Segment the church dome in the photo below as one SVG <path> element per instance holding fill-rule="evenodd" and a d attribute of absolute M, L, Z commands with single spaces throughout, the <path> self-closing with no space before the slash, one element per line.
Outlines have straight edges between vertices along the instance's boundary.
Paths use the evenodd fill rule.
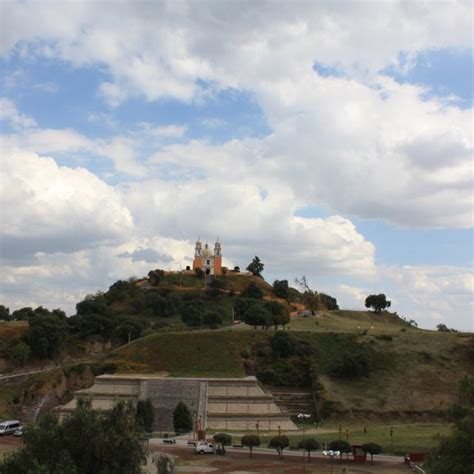
<path fill-rule="evenodd" d="M 206 257 L 210 257 L 212 256 L 212 252 L 209 248 L 207 243 L 203 251 L 203 256 Z"/>

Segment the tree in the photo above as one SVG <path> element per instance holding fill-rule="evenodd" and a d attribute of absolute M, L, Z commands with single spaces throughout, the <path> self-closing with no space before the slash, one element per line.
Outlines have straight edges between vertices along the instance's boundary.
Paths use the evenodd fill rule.
<path fill-rule="evenodd" d="M 128 280 L 119 280 L 112 284 L 105 295 L 98 293 L 95 295 L 90 295 L 96 299 L 100 299 L 102 296 L 107 302 L 111 303 L 115 301 L 123 301 L 128 299 L 141 292 L 141 288 L 136 285 L 135 279 L 131 278 Z"/>
<path fill-rule="evenodd" d="M 306 438 L 308 439 L 301 440 L 298 445 L 299 450 L 300 449 L 304 449 L 308 454 L 308 460 L 310 463 L 310 455 L 311 451 L 315 451 L 319 449 L 320 445 L 318 441 L 313 438 Z"/>
<path fill-rule="evenodd" d="M 255 256 L 251 263 L 245 268 L 255 276 L 261 277 L 261 273 L 262 273 L 264 268 L 264 264 L 261 261 L 258 256 Z"/>
<path fill-rule="evenodd" d="M 250 458 L 252 458 L 253 448 L 256 447 L 260 446 L 261 442 L 260 438 L 256 435 L 244 435 L 241 439 L 241 443 L 243 447 L 248 447 L 250 452 Z"/>
<path fill-rule="evenodd" d="M 467 375 L 458 382 L 458 399 L 456 404 L 452 408 L 451 413 L 454 423 L 454 427 L 450 436 L 441 437 L 439 445 L 430 452 L 425 462 L 427 468 L 427 472 L 431 474 L 442 474 L 446 473 L 461 474 L 471 474 L 474 470 L 474 376 Z"/>
<path fill-rule="evenodd" d="M 272 324 L 273 324 L 276 331 L 279 325 L 284 326 L 290 322 L 290 316 L 287 308 L 279 302 L 271 300 L 272 301 L 265 301 L 264 305 L 271 315 L 272 320 Z"/>
<path fill-rule="evenodd" d="M 289 440 L 287 436 L 283 435 L 279 435 L 272 438 L 269 443 L 269 447 L 272 448 L 276 449 L 279 457 L 281 460 L 283 454 L 283 450 L 287 447 L 289 446 Z"/>
<path fill-rule="evenodd" d="M 221 447 L 223 453 L 225 453 L 225 446 L 230 446 L 232 442 L 232 436 L 226 433 L 218 433 L 213 436 L 213 440 L 217 443 L 219 443 Z"/>
<path fill-rule="evenodd" d="M 439 445 L 430 452 L 424 466 L 429 474 L 443 474 L 447 473 L 464 474 L 472 474 L 474 471 L 474 408 L 471 408 L 469 414 L 457 421 L 450 436 L 441 437 Z"/>
<path fill-rule="evenodd" d="M 20 309 L 13 311 L 12 315 L 12 319 L 15 320 L 28 320 L 32 317 L 34 316 L 34 312 L 32 308 L 30 307 L 25 307 Z"/>
<path fill-rule="evenodd" d="M 244 316 L 244 322 L 248 325 L 252 326 L 256 329 L 259 325 L 263 328 L 267 328 L 272 325 L 272 318 L 270 313 L 263 307 L 259 305 L 254 305 L 256 306 L 251 306 Z"/>
<path fill-rule="evenodd" d="M 43 416 L 36 425 L 29 426 L 24 435 L 24 446 L 7 457 L 0 467 L 1 474 L 92 474 L 139 474 L 145 457 L 144 450 L 140 442 L 131 413 L 131 407 L 119 404 L 107 413 L 93 412 L 88 404 L 80 403 L 75 411 L 60 424 L 56 415 L 50 412 Z"/>
<path fill-rule="evenodd" d="M 87 295 L 84 300 L 76 304 L 76 311 L 78 315 L 93 314 L 99 314 L 106 315 L 108 312 L 108 306 L 106 298 L 103 294 L 100 293 L 96 295 Z M 118 281 L 115 285 L 117 285 Z"/>
<path fill-rule="evenodd" d="M 309 286 L 305 275 L 302 275 L 301 279 L 295 278 L 295 283 L 302 289 L 303 293 L 303 301 L 307 309 L 311 311 L 317 311 L 322 308 L 322 304 L 319 293 L 316 291 L 311 289 Z"/>
<path fill-rule="evenodd" d="M 151 285 L 159 285 L 161 279 L 165 276 L 165 272 L 163 270 L 157 269 L 158 270 L 153 270 L 148 273 L 148 279 Z"/>
<path fill-rule="evenodd" d="M 244 320 L 246 314 L 250 309 L 252 307 L 261 306 L 261 302 L 252 298 L 236 298 L 234 304 L 235 319 Z"/>
<path fill-rule="evenodd" d="M 149 433 L 153 431 L 154 415 L 154 411 L 152 403 L 149 397 L 145 400 L 140 400 L 137 402 L 136 413 L 136 420 L 139 425 L 144 431 Z"/>
<path fill-rule="evenodd" d="M 9 350 L 8 354 L 8 358 L 13 361 L 16 366 L 22 366 L 29 360 L 31 353 L 31 348 L 27 343 L 23 341 L 19 341 Z"/>
<path fill-rule="evenodd" d="M 130 317 L 124 317 L 118 325 L 115 331 L 118 337 L 123 344 L 127 343 L 139 337 L 146 326 L 146 323 L 138 319 Z"/>
<path fill-rule="evenodd" d="M 187 303 L 184 308 L 181 317 L 182 321 L 188 326 L 199 326 L 202 324 L 202 320 L 204 313 L 204 304 L 200 300 L 195 300 Z"/>
<path fill-rule="evenodd" d="M 30 347 L 33 355 L 40 358 L 51 358 L 57 355 L 68 333 L 68 327 L 65 322 L 53 316 L 44 316 L 42 317 L 35 317 L 31 318 L 29 323 L 30 325 L 28 332 L 26 334 L 26 341 Z"/>
<path fill-rule="evenodd" d="M 193 421 L 191 413 L 189 409 L 185 403 L 181 401 L 177 405 L 173 413 L 173 424 L 175 432 L 178 433 L 190 432 L 193 428 Z"/>
<path fill-rule="evenodd" d="M 71 325 L 78 333 L 80 338 L 86 339 L 87 337 L 97 336 L 105 340 L 111 340 L 114 327 L 114 322 L 111 317 L 102 314 L 90 313 L 73 316 L 69 321 Z"/>
<path fill-rule="evenodd" d="M 322 304 L 329 310 L 338 310 L 339 308 L 336 298 L 333 297 L 324 293 L 319 293 L 319 296 Z"/>
<path fill-rule="evenodd" d="M 381 446 L 375 443 L 366 443 L 362 446 L 362 450 L 367 454 L 370 454 L 371 458 L 371 462 L 373 463 L 373 455 L 381 454 L 382 450 Z"/>
<path fill-rule="evenodd" d="M 212 310 L 205 313 L 203 319 L 203 323 L 208 326 L 212 329 L 215 329 L 222 325 L 223 319 L 222 313 L 216 310 Z"/>
<path fill-rule="evenodd" d="M 373 308 L 375 312 L 377 314 L 389 307 L 391 306 L 391 301 L 387 300 L 385 294 L 382 293 L 377 295 L 373 294 L 368 296 L 365 301 L 365 306 L 368 308 Z"/>
<path fill-rule="evenodd" d="M 289 291 L 288 280 L 275 280 L 273 284 L 273 290 L 274 294 L 278 297 L 287 299 L 289 295 Z"/>
<path fill-rule="evenodd" d="M 253 281 L 240 293 L 242 297 L 258 299 L 262 299 L 263 297 L 263 292 L 259 286 Z"/>
<path fill-rule="evenodd" d="M 5 305 L 0 305 L 0 321 L 4 320 L 5 321 L 10 321 L 11 317 L 9 308 L 4 306 Z"/>
<path fill-rule="evenodd" d="M 286 332 L 279 331 L 273 335 L 270 341 L 272 352 L 279 357 L 286 358 L 294 354 L 296 349 L 297 343 L 296 339 L 291 335 Z"/>
<path fill-rule="evenodd" d="M 350 444 L 346 441 L 342 440 L 334 440 L 329 443 L 329 450 L 335 451 L 339 451 L 341 454 L 341 460 L 342 458 L 342 454 L 345 453 L 350 453 L 352 452 L 352 448 Z"/>

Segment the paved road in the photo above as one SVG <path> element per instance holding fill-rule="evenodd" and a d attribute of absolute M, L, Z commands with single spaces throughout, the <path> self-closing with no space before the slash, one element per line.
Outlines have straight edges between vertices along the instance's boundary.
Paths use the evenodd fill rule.
<path fill-rule="evenodd" d="M 153 438 L 149 440 L 150 449 L 157 446 L 171 448 L 172 450 L 177 449 L 181 450 L 184 449 L 193 450 L 194 446 L 188 444 L 186 439 L 176 439 L 176 444 L 164 444 L 162 438 Z M 402 464 L 404 461 L 404 457 L 400 456 L 378 455 L 373 459 L 375 460 L 395 464 Z M 277 452 L 273 449 L 265 448 L 254 448 L 253 453 L 257 455 L 270 456 L 275 456 Z M 226 447 L 226 451 L 230 454 L 243 454 L 248 455 L 249 451 L 248 448 L 244 448 Z M 298 457 L 302 458 L 303 453 L 300 451 L 284 450 L 284 457 Z M 320 451 L 315 453 L 311 453 L 311 458 L 322 459 L 322 460 L 327 459 Z M 344 454 L 342 459 L 345 459 Z"/>

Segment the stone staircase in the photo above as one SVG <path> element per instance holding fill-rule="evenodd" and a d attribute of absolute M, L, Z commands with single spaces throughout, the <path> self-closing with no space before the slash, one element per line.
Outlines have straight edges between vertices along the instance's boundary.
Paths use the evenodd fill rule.
<path fill-rule="evenodd" d="M 248 377 L 244 379 L 209 379 L 208 393 L 207 427 L 216 430 L 276 430 L 280 429 L 285 431 L 297 429 L 289 417 L 289 413 L 276 405 L 271 394 L 263 390 L 259 385 L 255 377 Z"/>
<path fill-rule="evenodd" d="M 262 389 L 254 376 L 241 379 L 230 379 L 171 378 L 152 375 L 134 375 L 104 375 L 96 377 L 94 385 L 87 389 L 77 391 L 71 401 L 57 409 L 58 413 L 63 416 L 75 409 L 79 399 L 91 400 L 92 409 L 100 411 L 110 410 L 120 401 L 129 401 L 136 404 L 139 399 L 150 399 L 154 409 L 154 431 L 167 432 L 173 431 L 173 412 L 180 401 L 184 402 L 190 410 L 195 420 L 203 429 L 228 430 L 293 430 L 298 429 L 290 419 L 288 411 L 276 404 L 271 393 Z"/>
<path fill-rule="evenodd" d="M 125 376 L 104 375 L 96 377 L 94 385 L 86 389 L 80 390 L 75 392 L 72 400 L 66 404 L 57 408 L 58 413 L 63 416 L 75 409 L 79 400 L 89 400 L 93 410 L 102 411 L 106 411 L 110 410 L 119 402 L 130 402 L 136 405 L 140 391 L 141 380 L 138 378 L 132 378 Z"/>
<path fill-rule="evenodd" d="M 161 379 L 150 379 L 146 381 L 146 388 L 143 392 L 144 398 L 150 398 L 154 409 L 154 431 L 169 431 L 173 429 L 173 413 L 178 403 L 181 401 L 185 403 L 193 415 L 196 420 L 201 419 L 201 423 L 205 426 L 206 414 L 205 408 L 206 404 L 204 399 L 207 393 L 207 381 L 199 379 L 178 379 L 165 378 Z"/>
<path fill-rule="evenodd" d="M 296 389 L 277 387 L 272 387 L 270 389 L 276 404 L 282 409 L 287 410 L 291 416 L 295 416 L 301 413 L 313 413 L 313 404 L 311 390 L 309 389 Z"/>

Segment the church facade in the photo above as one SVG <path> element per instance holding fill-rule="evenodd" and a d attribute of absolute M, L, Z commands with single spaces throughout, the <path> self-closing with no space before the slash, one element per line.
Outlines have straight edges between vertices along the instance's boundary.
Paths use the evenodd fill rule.
<path fill-rule="evenodd" d="M 203 249 L 202 243 L 199 239 L 196 243 L 195 250 L 193 265 L 193 269 L 201 268 L 206 274 L 217 275 L 222 275 L 222 256 L 221 245 L 218 239 L 215 243 L 213 252 L 209 247 L 208 243 L 205 244 Z"/>

